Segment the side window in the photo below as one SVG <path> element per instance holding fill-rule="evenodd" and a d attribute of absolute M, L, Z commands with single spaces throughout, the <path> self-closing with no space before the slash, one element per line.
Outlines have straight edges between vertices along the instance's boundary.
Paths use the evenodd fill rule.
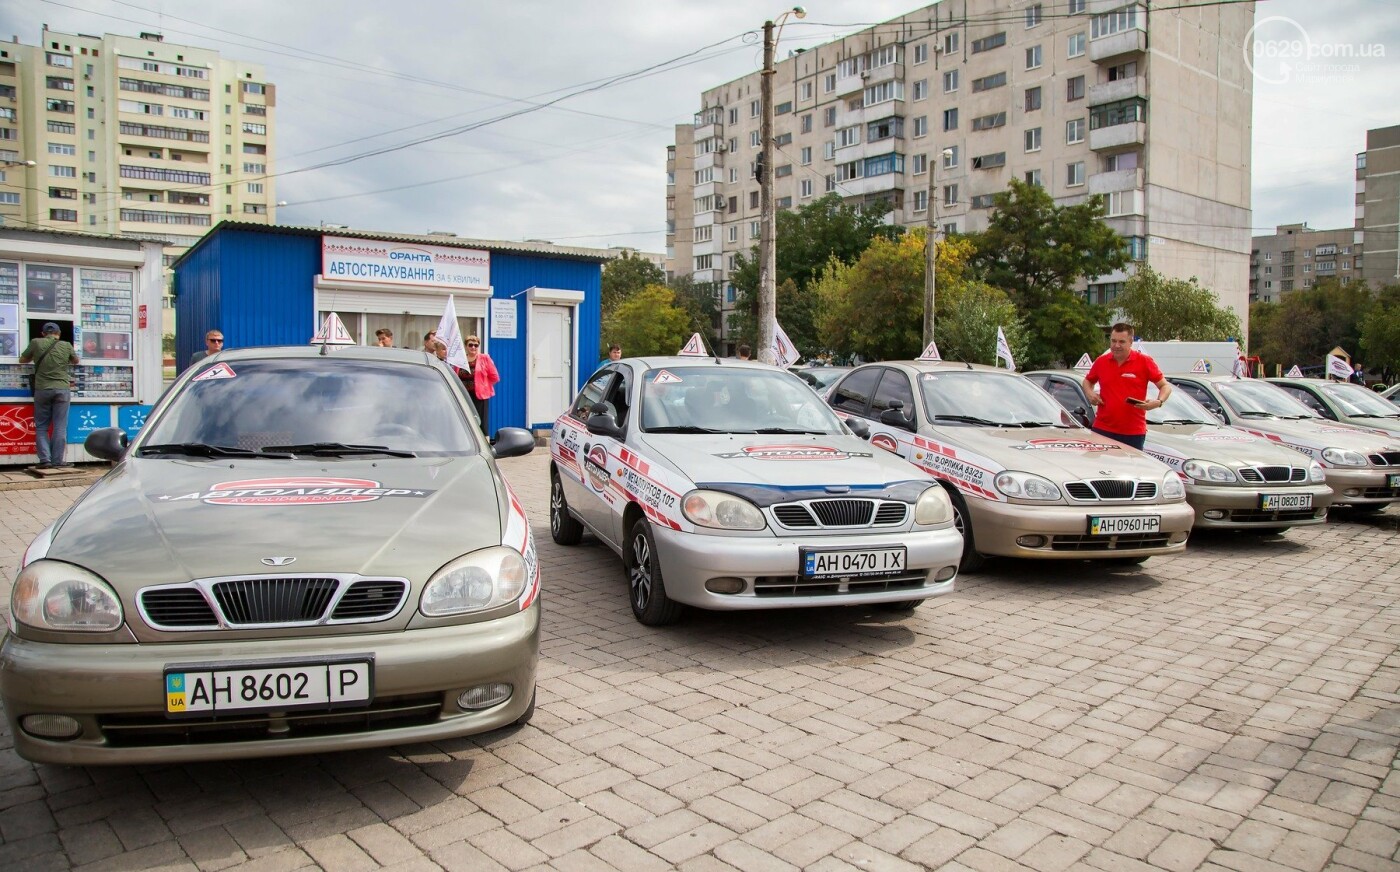
<path fill-rule="evenodd" d="M 916 413 L 912 392 L 907 376 L 902 372 L 891 369 L 885 369 L 871 404 L 871 416 L 878 419 L 881 413 L 890 408 L 893 400 L 901 403 L 904 415 L 911 420 L 915 419 Z"/>
<path fill-rule="evenodd" d="M 618 364 L 616 370 L 620 376 L 612 384 L 605 395 L 604 402 L 612 405 L 616 412 L 616 419 L 619 426 L 626 428 L 630 406 L 630 387 L 632 382 L 630 366 Z"/>
<path fill-rule="evenodd" d="M 1086 407 L 1087 403 L 1080 390 L 1071 384 L 1056 379 L 1050 381 L 1046 387 L 1052 397 L 1069 411 L 1073 412 Z"/>
<path fill-rule="evenodd" d="M 614 370 L 605 368 L 595 373 L 583 387 L 570 410 L 570 416 L 581 422 L 585 421 L 593 405 L 602 402 L 610 382 L 614 376 Z"/>
<path fill-rule="evenodd" d="M 1292 397 L 1323 417 L 1335 419 L 1335 415 L 1311 392 L 1306 389 L 1284 384 L 1277 384 L 1282 388 Z"/>
<path fill-rule="evenodd" d="M 1224 423 L 1226 419 L 1220 404 L 1207 390 L 1197 384 L 1186 382 L 1173 382 L 1175 387 L 1184 391 L 1190 396 L 1198 401 L 1214 415 Z"/>
<path fill-rule="evenodd" d="M 839 383 L 829 397 L 829 404 L 837 411 L 849 414 L 864 415 L 870 398 L 873 393 L 882 370 L 877 367 L 854 370 Z"/>

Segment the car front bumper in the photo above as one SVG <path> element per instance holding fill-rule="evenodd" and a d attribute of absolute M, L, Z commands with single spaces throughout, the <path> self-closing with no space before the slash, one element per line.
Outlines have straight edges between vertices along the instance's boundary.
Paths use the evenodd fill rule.
<path fill-rule="evenodd" d="M 953 527 L 900 533 L 798 537 L 721 537 L 670 530 L 653 525 L 667 597 L 681 603 L 711 610 L 744 610 L 870 604 L 924 599 L 951 592 L 962 549 L 962 538 Z M 799 549 L 805 547 L 821 549 L 872 549 L 903 545 L 907 548 L 906 571 L 894 578 L 801 579 Z M 733 594 L 713 593 L 705 583 L 719 578 L 743 580 L 743 591 Z M 940 571 L 950 575 L 945 581 L 934 581 Z"/>
<path fill-rule="evenodd" d="M 1184 551 L 1195 513 L 1185 501 L 1161 504 L 1037 505 L 968 500 L 976 550 L 981 554 L 1036 559 L 1091 559 L 1164 555 Z M 1154 534 L 1090 535 L 1090 517 L 1160 516 L 1160 529 Z"/>
<path fill-rule="evenodd" d="M 1400 487 L 1390 487 L 1391 476 L 1400 474 L 1400 468 L 1381 469 L 1373 468 L 1351 468 L 1330 467 L 1325 469 L 1326 482 L 1334 493 L 1334 505 L 1382 505 L 1400 500 Z"/>
<path fill-rule="evenodd" d="M 480 733 L 510 725 L 523 715 L 533 700 L 539 644 L 540 606 L 538 601 L 522 613 L 479 623 L 374 634 L 184 643 L 102 645 L 37 642 L 8 634 L 0 648 L 0 693 L 18 754 L 30 761 L 73 765 L 173 763 L 327 752 L 433 740 Z M 209 663 L 270 663 L 368 655 L 373 658 L 373 697 L 366 707 L 313 712 L 227 714 L 194 718 L 167 718 L 163 669 L 170 664 Z M 37 737 L 23 729 L 26 715 L 63 715 L 77 720 L 82 732 L 68 741 Z M 510 698 L 482 711 L 466 711 L 456 705 L 460 693 L 491 682 L 511 685 Z"/>
<path fill-rule="evenodd" d="M 1328 508 L 1333 502 L 1333 491 L 1325 484 L 1312 484 L 1304 486 L 1283 485 L 1275 487 L 1257 485 L 1239 486 L 1212 486 L 1189 483 L 1187 487 L 1187 500 L 1195 511 L 1195 526 L 1202 528 L 1229 529 L 1272 528 L 1320 524 L 1326 521 Z M 1310 509 L 1273 511 L 1260 509 L 1263 494 L 1311 494 L 1313 503 Z"/>

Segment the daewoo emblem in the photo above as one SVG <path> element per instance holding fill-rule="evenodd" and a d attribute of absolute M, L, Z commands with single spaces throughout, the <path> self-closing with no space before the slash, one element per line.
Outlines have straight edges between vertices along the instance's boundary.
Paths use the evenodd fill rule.
<path fill-rule="evenodd" d="M 289 556 L 282 556 L 280 557 L 265 557 L 260 560 L 264 565 L 279 567 L 288 565 L 294 562 L 298 558 Z"/>

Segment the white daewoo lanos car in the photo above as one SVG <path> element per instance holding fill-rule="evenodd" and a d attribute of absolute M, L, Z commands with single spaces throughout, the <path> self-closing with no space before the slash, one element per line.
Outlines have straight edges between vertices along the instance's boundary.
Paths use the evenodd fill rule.
<path fill-rule="evenodd" d="M 796 375 L 764 364 L 692 357 L 626 359 L 607 364 L 589 379 L 570 408 L 555 421 L 551 441 L 551 532 L 555 542 L 572 546 L 589 529 L 623 558 L 633 614 L 645 625 L 674 623 L 686 606 L 725 610 L 834 605 L 876 605 L 908 611 L 930 597 L 952 591 L 962 546 L 948 497 L 938 485 L 913 466 L 860 440 Z"/>

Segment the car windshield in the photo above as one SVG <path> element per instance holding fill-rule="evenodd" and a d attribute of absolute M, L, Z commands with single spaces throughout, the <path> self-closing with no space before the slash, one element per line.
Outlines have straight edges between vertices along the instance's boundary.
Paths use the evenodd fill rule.
<path fill-rule="evenodd" d="M 1149 424 L 1202 424 L 1219 425 L 1219 420 L 1183 390 L 1174 389 L 1161 409 L 1148 410 L 1146 417 Z M 1149 399 L 1156 399 L 1158 394 L 1157 386 L 1149 384 L 1147 394 Z"/>
<path fill-rule="evenodd" d="M 642 376 L 641 401 L 641 424 L 643 432 L 742 433 L 797 433 L 834 434 L 843 432 L 843 425 L 807 384 L 789 371 L 773 368 L 705 366 L 701 367 L 680 367 L 651 370 Z"/>
<path fill-rule="evenodd" d="M 815 388 L 822 389 L 828 387 L 849 371 L 848 367 L 816 367 L 797 370 L 796 373 Z"/>
<path fill-rule="evenodd" d="M 987 426 L 1077 426 L 1066 411 L 1042 389 L 1023 377 L 978 370 L 922 373 L 919 379 L 920 388 L 928 415 L 933 423 L 962 423 Z"/>
<path fill-rule="evenodd" d="M 294 456 L 317 451 L 320 456 L 367 454 L 373 446 L 423 456 L 472 454 L 480 451 L 458 399 L 438 369 L 421 365 L 352 360 L 333 356 L 243 360 L 216 365 L 186 383 L 145 430 L 137 450 L 144 455 L 178 453 L 195 456 L 214 456 L 221 453 L 206 448 L 275 453 Z"/>
<path fill-rule="evenodd" d="M 1320 417 L 1280 387 L 1254 379 L 1237 379 L 1239 380 L 1217 382 L 1216 386 L 1227 404 L 1239 417 L 1274 417 L 1291 419 Z"/>
<path fill-rule="evenodd" d="M 1338 406 L 1344 415 L 1356 417 L 1400 417 L 1400 409 L 1369 389 L 1359 385 L 1336 383 L 1322 386 L 1321 391 Z"/>

